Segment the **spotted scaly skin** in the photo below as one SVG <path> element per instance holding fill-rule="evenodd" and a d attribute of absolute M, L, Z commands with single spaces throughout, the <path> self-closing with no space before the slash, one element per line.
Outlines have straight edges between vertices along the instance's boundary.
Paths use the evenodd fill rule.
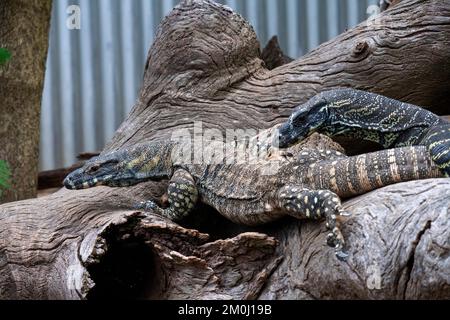
<path fill-rule="evenodd" d="M 340 197 L 348 197 L 361 194 L 387 185 L 408 180 L 441 177 L 441 173 L 434 164 L 424 147 L 409 147 L 383 151 L 356 157 L 348 157 L 334 150 L 322 150 L 303 149 L 302 144 L 297 144 L 284 151 L 271 147 L 274 136 L 278 132 L 275 127 L 243 144 L 241 149 L 235 142 L 226 146 L 232 150 L 237 147 L 244 151 L 238 154 L 233 161 L 216 161 L 212 163 L 191 163 L 178 156 L 184 145 L 172 142 L 164 143 L 147 143 L 102 155 L 86 162 L 84 166 L 68 175 L 64 182 L 67 189 L 80 189 L 103 185 L 114 187 L 124 187 L 150 180 L 170 179 L 168 190 L 169 208 L 161 208 L 151 201 L 138 204 L 137 209 L 151 210 L 175 221 L 184 217 L 193 211 L 196 203 L 200 201 L 213 207 L 225 217 L 237 223 L 248 225 L 257 225 L 267 223 L 287 215 L 302 219 L 325 220 L 330 233 L 327 238 L 327 243 L 335 248 L 336 256 L 343 261 L 348 256 L 344 249 L 345 242 L 340 230 L 338 217 L 347 215 L 342 209 Z M 223 145 L 212 143 L 202 151 L 204 155 L 217 155 L 219 150 L 223 150 Z M 261 154 L 257 161 L 250 161 L 248 156 L 256 145 Z"/>
<path fill-rule="evenodd" d="M 379 95 L 354 89 L 335 89 L 317 95 L 296 109 L 287 122 L 282 125 L 279 130 L 279 141 L 280 147 L 286 147 L 304 139 L 316 131 L 329 136 L 342 136 L 367 140 L 378 143 L 385 148 L 392 148 L 416 145 L 426 146 L 433 160 L 448 178 L 450 174 L 450 123 L 436 115 L 420 107 L 402 102 Z"/>

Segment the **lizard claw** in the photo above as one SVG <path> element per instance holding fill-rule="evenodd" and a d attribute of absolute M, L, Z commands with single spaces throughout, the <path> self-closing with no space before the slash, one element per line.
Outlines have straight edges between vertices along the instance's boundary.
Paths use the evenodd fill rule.
<path fill-rule="evenodd" d="M 352 215 L 349 211 L 341 210 L 339 212 L 339 216 L 346 217 L 351 217 Z"/>
<path fill-rule="evenodd" d="M 131 207 L 135 210 L 142 210 L 146 207 L 144 207 L 145 202 L 141 202 L 139 203 L 134 205 Z"/>
<path fill-rule="evenodd" d="M 344 252 L 346 251 L 341 250 L 337 250 L 335 253 L 336 256 L 338 260 L 342 261 L 346 261 L 348 257 L 348 253 Z"/>
<path fill-rule="evenodd" d="M 342 237 L 340 233 L 338 234 L 332 232 L 327 235 L 327 244 L 330 246 L 335 248 L 335 254 L 338 260 L 342 261 L 346 261 L 347 257 L 348 257 L 348 253 L 345 252 L 343 246 L 344 248 L 344 243 Z"/>
<path fill-rule="evenodd" d="M 148 218 L 152 217 L 154 215 L 160 216 L 163 218 L 168 218 L 166 214 L 165 216 L 165 211 L 159 207 L 156 203 L 150 200 L 148 201 L 141 202 L 134 206 L 132 207 L 136 210 L 142 210 L 145 216 Z"/>
<path fill-rule="evenodd" d="M 329 233 L 327 237 L 327 243 L 330 247 L 334 247 L 336 251 L 335 250 L 336 259 L 337 257 L 339 261 L 347 261 L 348 255 L 348 253 L 344 251 L 341 244 L 333 233 Z"/>
<path fill-rule="evenodd" d="M 146 201 L 142 202 L 141 202 L 134 206 L 133 205 L 133 209 L 138 210 L 142 210 L 146 211 L 155 210 L 158 206 L 152 201 Z"/>

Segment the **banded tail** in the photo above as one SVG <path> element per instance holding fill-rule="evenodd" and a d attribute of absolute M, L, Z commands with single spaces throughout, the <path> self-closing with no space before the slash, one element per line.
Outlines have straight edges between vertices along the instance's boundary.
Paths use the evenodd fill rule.
<path fill-rule="evenodd" d="M 362 194 L 382 187 L 396 183 L 422 179 L 437 178 L 442 178 L 444 175 L 430 157 L 427 147 L 423 146 L 412 146 L 400 148 L 384 150 L 372 153 L 339 159 L 334 161 L 325 161 L 313 164 L 309 168 L 307 174 L 307 182 L 316 189 L 327 189 L 333 191 L 341 197 L 349 197 Z"/>

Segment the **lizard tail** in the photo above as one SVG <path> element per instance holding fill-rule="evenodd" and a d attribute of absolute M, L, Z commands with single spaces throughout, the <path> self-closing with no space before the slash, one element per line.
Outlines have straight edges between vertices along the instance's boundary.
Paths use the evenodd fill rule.
<path fill-rule="evenodd" d="M 386 150 L 340 159 L 333 161 L 328 160 L 311 165 L 308 170 L 307 177 L 308 182 L 317 189 L 327 189 L 333 191 L 341 197 L 349 197 L 362 194 L 391 184 L 414 180 L 445 177 L 431 158 L 427 148 L 423 146 L 413 146 Z"/>

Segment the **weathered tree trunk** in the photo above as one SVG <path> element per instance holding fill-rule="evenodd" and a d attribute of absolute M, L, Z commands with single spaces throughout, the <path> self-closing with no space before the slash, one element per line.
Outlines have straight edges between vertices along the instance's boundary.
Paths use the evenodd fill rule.
<path fill-rule="evenodd" d="M 45 63 L 47 55 L 51 8 L 51 0 L 39 1 L 32 1 L 2 0 L 0 4 L 0 46 L 11 52 L 12 58 L 6 65 L 0 67 L 0 159 L 8 162 L 12 174 L 10 188 L 0 195 L 0 203 L 36 197 L 39 155 L 40 112 L 45 70 Z"/>
<path fill-rule="evenodd" d="M 262 52 L 261 57 L 264 62 L 267 69 L 272 70 L 276 68 L 289 63 L 295 60 L 285 55 L 280 47 L 277 36 L 273 36 L 269 41 L 265 48 L 264 48 Z"/>
<path fill-rule="evenodd" d="M 147 199 L 162 200 L 166 184 L 150 182 L 129 188 L 114 189 L 102 187 L 78 191 L 62 190 L 48 197 L 0 206 L 0 296 L 4 298 L 48 298 L 73 299 L 118 296 L 153 298 L 249 298 L 450 298 L 449 235 L 450 181 L 442 179 L 394 185 L 351 200 L 344 206 L 355 215 L 345 224 L 344 235 L 348 238 L 350 258 L 347 263 L 339 262 L 325 244 L 326 229 L 315 223 L 287 219 L 259 228 L 245 228 L 224 220 L 213 210 L 201 205 L 191 217 L 178 225 L 157 217 L 143 219 L 143 214 L 129 209 L 133 203 Z M 296 105 L 322 90 L 345 86 L 368 90 L 424 106 L 441 114 L 448 113 L 450 69 L 442 67 L 450 62 L 450 0 L 406 1 L 382 14 L 375 25 L 362 24 L 320 47 L 301 59 L 272 70 L 266 69 L 260 57 L 260 49 L 254 30 L 240 17 L 222 6 L 206 1 L 184 1 L 163 22 L 148 56 L 143 86 L 137 103 L 106 149 L 110 150 L 148 140 L 167 140 L 175 129 L 192 128 L 194 121 L 202 121 L 204 128 L 228 129 L 233 128 L 266 128 L 282 121 Z"/>

